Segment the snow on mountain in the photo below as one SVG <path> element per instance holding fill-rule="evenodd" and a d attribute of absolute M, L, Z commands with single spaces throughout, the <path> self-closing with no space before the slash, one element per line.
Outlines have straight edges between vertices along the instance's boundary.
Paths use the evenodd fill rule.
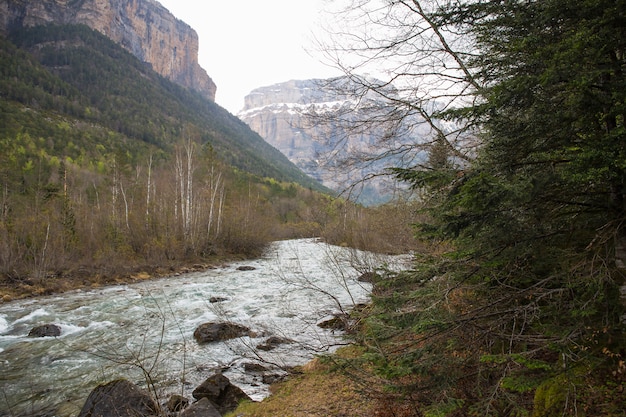
<path fill-rule="evenodd" d="M 390 150 L 401 148 L 405 145 L 423 142 L 429 133 L 428 129 L 405 129 L 404 133 L 388 138 L 383 126 L 375 127 L 368 125 L 362 129 L 350 130 L 347 125 L 358 125 L 361 119 L 371 118 L 372 110 L 378 106 L 383 109 L 382 101 L 371 90 L 356 91 L 360 86 L 350 86 L 345 78 L 295 80 L 256 89 L 246 96 L 244 109 L 237 115 L 269 143 L 279 150 L 308 175 L 318 180 L 331 189 L 341 192 L 355 185 L 359 201 L 370 204 L 383 202 L 390 199 L 398 189 L 398 184 L 388 176 L 380 176 L 390 167 L 407 165 L 407 155 L 394 155 Z M 351 122 L 346 125 L 337 119 Z M 412 157 L 424 157 L 423 153 Z"/>

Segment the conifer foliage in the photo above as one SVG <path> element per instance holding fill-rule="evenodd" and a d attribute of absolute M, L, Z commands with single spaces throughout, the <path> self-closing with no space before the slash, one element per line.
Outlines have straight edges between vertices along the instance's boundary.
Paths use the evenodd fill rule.
<path fill-rule="evenodd" d="M 619 0 L 478 1 L 445 2 L 425 14 L 418 1 L 394 1 L 394 6 L 410 6 L 439 31 L 464 40 L 463 66 L 467 83 L 475 86 L 472 105 L 442 112 L 439 116 L 464 122 L 476 132 L 480 142 L 475 160 L 441 176 L 425 176 L 423 171 L 398 170 L 399 177 L 423 188 L 425 178 L 438 178 L 429 185 L 429 221 L 419 225 L 420 235 L 438 239 L 448 248 L 445 254 L 421 259 L 412 273 L 387 276 L 377 284 L 374 313 L 369 317 L 362 337 L 378 373 L 416 406 L 411 415 L 494 415 L 502 416 L 621 415 L 626 407 L 623 391 L 626 379 L 625 303 L 619 292 L 624 285 L 626 154 L 626 2 Z"/>

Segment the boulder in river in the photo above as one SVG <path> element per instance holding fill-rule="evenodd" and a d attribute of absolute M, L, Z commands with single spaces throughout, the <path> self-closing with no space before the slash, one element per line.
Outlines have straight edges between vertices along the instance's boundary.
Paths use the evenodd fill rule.
<path fill-rule="evenodd" d="M 251 398 L 237 386 L 233 385 L 227 377 L 220 373 L 217 373 L 207 379 L 191 393 L 196 400 L 208 399 L 217 408 L 220 413 L 224 414 L 235 409 L 239 403 L 243 400 L 251 401 Z"/>
<path fill-rule="evenodd" d="M 244 371 L 248 373 L 263 373 L 268 371 L 268 369 L 264 366 L 258 363 L 247 362 L 243 364 Z"/>
<path fill-rule="evenodd" d="M 371 283 L 375 283 L 379 276 L 376 272 L 371 271 L 363 273 L 363 274 L 356 279 L 360 282 Z"/>
<path fill-rule="evenodd" d="M 250 329 L 242 325 L 228 322 L 207 322 L 209 323 L 204 323 L 197 327 L 194 333 L 194 337 L 198 343 L 204 344 L 205 343 L 217 342 L 231 339 L 244 336 L 249 334 Z"/>
<path fill-rule="evenodd" d="M 237 268 L 238 271 L 251 271 L 256 270 L 256 268 L 252 266 L 249 266 L 245 265 Z"/>
<path fill-rule="evenodd" d="M 55 324 L 44 324 L 31 329 L 28 335 L 30 337 L 57 337 L 61 335 L 61 327 Z"/>
<path fill-rule="evenodd" d="M 277 336 L 270 336 L 265 342 L 256 346 L 258 350 L 268 351 L 272 350 L 282 344 L 288 344 L 293 343 L 293 340 Z"/>
<path fill-rule="evenodd" d="M 142 390 L 132 383 L 124 379 L 119 379 L 97 387 L 91 392 L 79 414 L 78 417 L 139 417 L 156 416 L 160 414 L 159 407 L 148 393 Z"/>
<path fill-rule="evenodd" d="M 180 415 L 180 417 L 222 417 L 222 415 L 212 402 L 206 398 L 202 398 L 202 399 L 194 403 L 188 408 L 183 411 Z"/>
<path fill-rule="evenodd" d="M 347 314 L 336 314 L 331 318 L 323 321 L 317 324 L 318 327 L 326 329 L 345 331 L 349 329 L 349 318 Z"/>

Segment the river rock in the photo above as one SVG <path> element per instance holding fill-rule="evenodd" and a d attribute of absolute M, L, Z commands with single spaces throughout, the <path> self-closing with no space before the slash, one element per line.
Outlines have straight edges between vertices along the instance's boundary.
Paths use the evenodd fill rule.
<path fill-rule="evenodd" d="M 237 268 L 237 270 L 242 271 L 249 271 L 256 270 L 256 268 L 252 266 L 241 266 Z"/>
<path fill-rule="evenodd" d="M 244 326 L 235 323 L 223 322 L 207 322 L 209 323 L 204 323 L 197 327 L 193 335 L 197 342 L 202 344 L 207 343 L 222 341 L 244 336 L 249 334 L 250 329 Z"/>
<path fill-rule="evenodd" d="M 31 329 L 28 335 L 30 337 L 57 337 L 61 335 L 61 327 L 55 324 L 44 324 L 46 325 L 41 325 Z"/>
<path fill-rule="evenodd" d="M 370 283 L 374 283 L 379 276 L 376 272 L 371 271 L 363 273 L 363 274 L 356 279 L 360 282 Z"/>
<path fill-rule="evenodd" d="M 258 363 L 247 362 L 243 364 L 243 368 L 246 373 L 260 373 L 267 372 L 268 368 Z"/>
<path fill-rule="evenodd" d="M 325 320 L 317 324 L 318 327 L 326 329 L 339 330 L 343 331 L 348 330 L 349 325 L 348 324 L 348 316 L 345 314 L 336 314 L 333 318 Z"/>
<path fill-rule="evenodd" d="M 78 417 L 142 417 L 155 416 L 159 415 L 159 407 L 148 393 L 142 390 L 132 383 L 124 379 L 119 379 L 97 387 L 91 392 L 79 414 Z"/>
<path fill-rule="evenodd" d="M 263 374 L 262 377 L 262 382 L 265 384 L 270 385 L 275 383 L 284 381 L 288 375 L 288 374 L 285 373 L 281 374 L 271 373 L 267 373 L 269 374 Z"/>
<path fill-rule="evenodd" d="M 230 383 L 229 379 L 221 373 L 217 373 L 207 379 L 191 393 L 196 400 L 208 399 L 217 408 L 220 413 L 224 414 L 235 409 L 242 400 L 252 401 L 250 397 L 238 387 Z"/>
<path fill-rule="evenodd" d="M 277 347 L 282 344 L 288 344 L 293 343 L 293 340 L 276 336 L 270 336 L 265 342 L 256 346 L 258 350 L 269 351 L 274 349 Z"/>
<path fill-rule="evenodd" d="M 202 398 L 202 399 L 194 403 L 180 414 L 180 417 L 222 417 L 222 415 L 216 407 L 206 398 Z"/>

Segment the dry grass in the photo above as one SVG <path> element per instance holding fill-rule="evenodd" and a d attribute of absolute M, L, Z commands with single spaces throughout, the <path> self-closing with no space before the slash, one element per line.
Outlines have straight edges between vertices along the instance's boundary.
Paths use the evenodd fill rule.
<path fill-rule="evenodd" d="M 233 412 L 224 417 L 323 417 L 333 416 L 338 417 L 363 417 L 375 415 L 375 403 L 360 393 L 356 384 L 344 375 L 331 369 L 331 366 L 323 363 L 318 358 L 301 368 L 301 373 L 295 374 L 287 380 L 272 386 L 272 395 L 261 402 L 253 403 L 248 402 L 242 404 Z"/>

